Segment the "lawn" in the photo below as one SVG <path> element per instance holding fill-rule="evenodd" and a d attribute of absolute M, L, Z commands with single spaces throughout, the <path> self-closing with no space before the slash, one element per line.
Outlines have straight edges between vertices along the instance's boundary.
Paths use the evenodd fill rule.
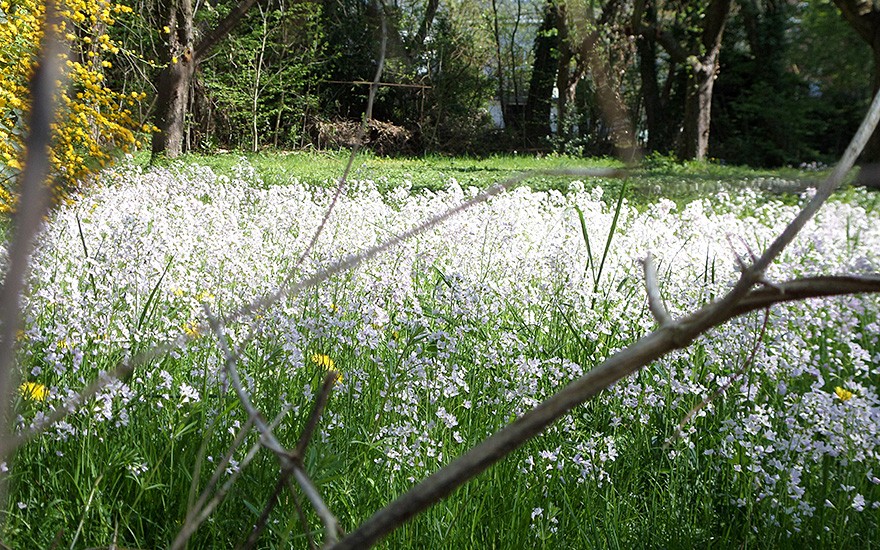
<path fill-rule="evenodd" d="M 96 188 L 53 214 L 38 245 L 20 341 L 21 389 L 16 404 L 16 430 L 28 431 L 56 408 L 76 409 L 1 465 L 9 484 L 0 541 L 11 548 L 84 547 L 164 548 L 175 538 L 191 505 L 219 466 L 220 484 L 234 480 L 225 499 L 191 539 L 193 548 L 227 548 L 244 541 L 276 485 L 278 462 L 248 433 L 228 464 L 220 463 L 247 418 L 229 386 L 215 334 L 204 329 L 205 309 L 225 316 L 276 289 L 290 273 L 299 281 L 469 198 L 486 186 L 522 170 L 614 166 L 613 161 L 531 157 L 398 159 L 360 158 L 316 245 L 299 261 L 333 197 L 332 181 L 345 165 L 343 155 L 294 154 L 194 157 L 167 167 L 147 168 L 136 160 L 104 174 Z M 685 313 L 725 291 L 737 276 L 737 260 L 762 247 L 794 216 L 815 173 L 792 170 L 769 173 L 708 164 L 681 166 L 657 159 L 623 181 L 540 175 L 358 266 L 227 323 L 225 339 L 237 351 L 245 387 L 284 445 L 295 446 L 323 376 L 333 370 L 339 379 L 304 463 L 344 530 L 351 530 L 385 503 L 655 326 L 646 304 L 639 259 L 650 251 L 659 262 L 662 295 L 672 316 Z M 735 320 L 624 380 L 386 539 L 387 548 L 798 547 L 872 547 L 880 540 L 880 302 L 874 295 L 782 305 Z M 876 272 L 880 263 L 880 218 L 876 193 L 851 187 L 835 195 L 767 275 L 775 281 L 802 275 Z M 291 492 L 282 492 L 259 547 L 306 548 L 308 531 L 320 542 L 322 524 L 306 505 L 303 523 Z M 73 406 L 71 397 L 90 380 L 157 345 L 165 350 L 82 405 Z M 705 399 L 716 396 L 679 434 L 678 423 Z"/>

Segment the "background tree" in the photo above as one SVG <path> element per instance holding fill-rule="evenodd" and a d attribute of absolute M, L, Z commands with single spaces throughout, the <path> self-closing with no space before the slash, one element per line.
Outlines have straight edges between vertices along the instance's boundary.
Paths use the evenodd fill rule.
<path fill-rule="evenodd" d="M 880 5 L 870 0 L 834 0 L 846 20 L 863 40 L 869 45 L 873 58 L 873 92 L 880 90 Z M 873 162 L 880 161 L 880 134 L 874 134 L 865 151 L 865 157 Z"/>
<path fill-rule="evenodd" d="M 325 44 L 320 26 L 320 5 L 315 2 L 280 0 L 262 3 L 244 15 L 244 20 L 202 65 L 203 77 L 194 100 L 195 143 L 209 149 L 218 145 L 256 150 L 265 145 L 291 147 L 301 146 L 307 134 L 307 116 L 317 110 L 317 83 Z"/>
<path fill-rule="evenodd" d="M 656 29 L 658 42 L 676 63 L 683 65 L 687 71 L 687 85 L 685 99 L 683 128 L 678 147 L 679 156 L 684 159 L 704 160 L 708 153 L 713 88 L 719 69 L 719 59 L 723 33 L 731 5 L 731 0 L 710 0 L 707 4 L 686 2 L 680 5 L 673 3 L 666 8 L 674 10 L 676 19 L 673 28 L 669 28 L 661 21 L 661 27 Z"/>

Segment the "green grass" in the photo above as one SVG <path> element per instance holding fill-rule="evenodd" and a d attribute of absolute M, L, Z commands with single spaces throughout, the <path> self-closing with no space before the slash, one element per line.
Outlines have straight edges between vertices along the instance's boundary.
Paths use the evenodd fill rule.
<path fill-rule="evenodd" d="M 555 155 L 540 156 L 508 155 L 481 158 L 432 156 L 413 158 L 392 158 L 378 157 L 367 151 L 359 154 L 352 165 L 351 179 L 369 179 L 377 182 L 381 191 L 408 181 L 414 191 L 444 189 L 453 178 L 463 187 L 474 186 L 482 188 L 525 171 L 621 167 L 621 162 L 608 158 L 584 158 Z M 827 171 L 813 172 L 789 168 L 765 170 L 741 166 L 730 166 L 709 162 L 677 162 L 664 157 L 649 157 L 642 166 L 629 177 L 627 199 L 634 204 L 645 204 L 664 198 L 673 200 L 680 204 L 723 190 L 754 188 L 794 197 L 808 187 L 815 187 Z M 349 158 L 348 151 L 333 152 L 279 152 L 203 154 L 185 154 L 178 162 L 209 166 L 218 173 L 230 175 L 243 157 L 251 164 L 267 186 L 283 185 L 295 178 L 313 185 L 322 186 L 335 184 L 343 172 Z M 566 192 L 572 179 L 568 176 L 552 176 L 536 174 L 525 179 L 522 184 L 537 191 L 556 190 Z M 584 181 L 586 188 L 600 186 L 606 190 L 606 200 L 615 200 L 622 183 L 618 179 L 595 178 Z M 147 165 L 149 158 L 145 152 L 137 156 L 137 162 Z"/>

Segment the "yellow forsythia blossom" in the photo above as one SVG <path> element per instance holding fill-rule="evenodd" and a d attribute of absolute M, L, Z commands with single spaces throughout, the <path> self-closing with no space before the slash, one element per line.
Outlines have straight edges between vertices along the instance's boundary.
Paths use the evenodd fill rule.
<path fill-rule="evenodd" d="M 106 86 L 104 70 L 113 65 L 108 58 L 120 49 L 105 31 L 114 24 L 114 15 L 133 11 L 129 7 L 107 0 L 59 0 L 58 9 L 62 19 L 56 26 L 59 36 L 68 41 L 69 52 L 62 55 L 61 63 L 66 75 L 68 85 L 57 93 L 58 114 L 53 128 L 53 142 L 50 152 L 52 168 L 54 200 L 58 204 L 83 185 L 91 175 L 112 160 L 114 152 L 126 152 L 138 143 L 134 132 L 141 128 L 131 109 L 145 98 L 144 94 L 119 94 Z M 16 200 L 15 185 L 23 164 L 27 114 L 31 107 L 28 84 L 36 64 L 43 31 L 44 0 L 0 0 L 0 214 L 14 209 Z"/>

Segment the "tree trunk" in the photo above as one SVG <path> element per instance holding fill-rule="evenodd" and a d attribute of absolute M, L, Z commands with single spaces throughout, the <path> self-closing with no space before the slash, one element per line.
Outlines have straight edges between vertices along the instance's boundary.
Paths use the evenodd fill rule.
<path fill-rule="evenodd" d="M 636 36 L 636 47 L 640 77 L 642 98 L 645 111 L 645 122 L 647 133 L 647 142 L 646 147 L 648 151 L 668 152 L 668 118 L 659 85 L 657 66 L 657 45 L 653 34 L 647 32 L 643 33 L 641 23 L 643 13 L 649 28 L 655 28 L 657 24 L 656 10 L 652 2 L 643 2 L 637 2 L 633 23 L 633 31 Z"/>
<path fill-rule="evenodd" d="M 528 94 L 525 109 L 525 137 L 528 143 L 533 144 L 542 142 L 550 133 L 550 116 L 552 101 L 552 93 L 558 66 L 557 62 L 558 52 L 558 37 L 555 31 L 556 27 L 557 11 L 552 1 L 548 1 L 545 6 L 543 19 L 534 43 L 534 59 Z"/>
<path fill-rule="evenodd" d="M 871 45 L 873 60 L 873 77 L 872 96 L 875 96 L 880 90 L 880 22 L 875 26 L 873 38 Z M 880 163 L 880 130 L 875 130 L 864 150 L 863 154 L 863 158 L 866 162 L 873 163 Z"/>
<path fill-rule="evenodd" d="M 171 158 L 179 156 L 184 151 L 185 124 L 189 106 L 189 92 L 199 61 L 237 25 L 256 0 L 242 0 L 209 32 L 194 46 L 193 20 L 194 16 L 191 0 L 170 0 L 170 2 L 161 2 L 158 8 L 162 11 L 168 32 L 168 64 L 161 72 L 158 80 L 156 125 L 160 130 L 152 136 L 152 158 L 162 155 Z"/>
<path fill-rule="evenodd" d="M 501 38 L 499 28 L 499 18 L 497 0 L 492 0 L 491 4 L 493 13 L 493 30 L 495 47 L 498 96 L 501 109 L 503 125 L 507 128 L 510 124 L 507 104 L 508 105 L 504 83 L 504 74 L 503 61 L 501 49 Z"/>
<path fill-rule="evenodd" d="M 875 95 L 880 89 L 880 6 L 874 3 L 857 0 L 833 0 L 846 20 L 859 36 L 866 41 L 871 48 L 874 62 L 873 91 Z M 876 130 L 872 136 L 863 153 L 863 159 L 872 163 L 880 162 L 880 130 Z"/>
<path fill-rule="evenodd" d="M 674 62 L 685 65 L 688 69 L 688 88 L 685 101 L 684 128 L 678 147 L 678 155 L 685 160 L 705 160 L 708 151 L 711 115 L 712 92 L 719 67 L 718 63 L 722 36 L 731 5 L 731 0 L 710 0 L 702 20 L 702 28 L 699 43 L 688 47 L 682 46 L 670 32 L 646 27 L 643 32 L 656 32 L 656 39 L 667 52 Z"/>
<path fill-rule="evenodd" d="M 163 154 L 170 158 L 178 157 L 183 151 L 185 128 L 185 121 L 188 109 L 189 99 L 189 91 L 194 70 L 194 64 L 190 55 L 186 60 L 181 59 L 162 70 L 159 78 L 157 106 L 157 125 L 159 132 L 154 133 L 152 137 L 152 156 Z"/>
<path fill-rule="evenodd" d="M 572 71 L 572 63 L 574 56 L 570 41 L 566 10 L 564 4 L 559 6 L 557 16 L 558 56 L 558 66 L 556 80 L 556 88 L 558 92 L 556 120 L 556 134 L 567 140 L 571 138 L 571 123 L 568 110 L 574 95 L 574 91 L 577 83 L 580 79 L 580 72 L 576 66 Z"/>
<path fill-rule="evenodd" d="M 705 160 L 708 154 L 711 115 L 712 93 L 717 70 L 717 63 L 712 63 L 710 67 L 703 67 L 690 74 L 688 94 L 686 100 L 683 138 L 680 144 L 679 154 L 682 159 Z"/>

